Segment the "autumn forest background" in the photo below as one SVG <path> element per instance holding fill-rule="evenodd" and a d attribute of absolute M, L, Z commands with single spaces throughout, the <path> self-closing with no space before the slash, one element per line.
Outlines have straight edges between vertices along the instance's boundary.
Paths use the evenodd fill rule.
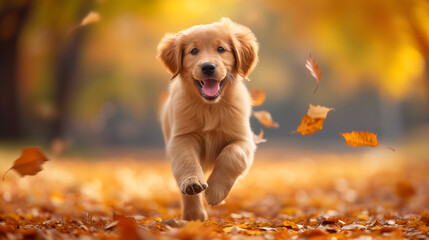
<path fill-rule="evenodd" d="M 10 173 L 0 185 L 0 237 L 31 235 L 73 237 L 69 233 L 128 238 L 119 229 L 130 227 L 143 239 L 165 237 L 183 238 L 200 234 L 209 237 L 230 236 L 236 234 L 281 238 L 287 238 L 295 234 L 307 237 L 350 237 L 346 231 L 356 230 L 379 237 L 386 233 L 398 237 L 428 236 L 429 214 L 420 212 L 429 209 L 428 175 L 429 99 L 429 2 L 425 0 L 329 1 L 231 0 L 158 0 L 142 1 L 82 0 L 66 1 L 44 0 L 14 0 L 0 2 L 0 173 L 4 174 L 25 147 L 39 146 L 50 160 L 41 174 L 20 179 L 18 174 Z M 165 33 L 179 31 L 194 25 L 218 21 L 223 16 L 251 28 L 260 43 L 259 62 L 247 83 L 249 90 L 253 88 L 265 90 L 267 96 L 264 104 L 253 109 L 269 111 L 280 128 L 266 128 L 252 116 L 251 125 L 255 133 L 264 130 L 266 142 L 258 145 L 254 170 L 241 181 L 225 206 L 209 208 L 209 223 L 194 223 L 178 229 L 164 219 L 174 219 L 180 216 L 179 194 L 168 168 L 158 116 L 159 97 L 168 85 L 170 76 L 155 57 L 157 44 Z M 334 108 L 325 121 L 323 129 L 309 136 L 287 135 L 297 128 L 310 103 Z M 382 146 L 354 148 L 345 144 L 340 132 L 367 131 L 376 133 Z M 317 92 L 312 94 L 316 83 L 304 65 L 310 53 L 319 65 L 322 76 Z M 91 11 L 100 18 L 88 24 L 80 24 Z M 270 186 L 255 182 L 255 178 L 264 179 Z M 192 229 L 202 227 L 208 231 L 196 233 Z M 350 224 L 366 226 L 345 229 Z M 138 228 L 128 222 L 131 215 Z M 249 187 L 256 187 L 252 194 L 245 190 Z M 395 148 L 394 153 L 384 146 Z M 318 224 L 310 224 L 313 218 Z M 335 228 L 321 228 L 327 225 Z"/>

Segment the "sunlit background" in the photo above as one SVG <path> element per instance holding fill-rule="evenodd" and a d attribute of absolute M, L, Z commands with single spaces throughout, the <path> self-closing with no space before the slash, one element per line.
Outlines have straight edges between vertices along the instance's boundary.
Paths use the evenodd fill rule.
<path fill-rule="evenodd" d="M 260 44 L 260 61 L 247 84 L 248 88 L 264 89 L 268 93 L 266 102 L 254 110 L 267 110 L 280 125 L 279 129 L 266 129 L 253 118 L 251 122 L 254 132 L 264 129 L 267 141 L 258 148 L 279 147 L 309 149 L 325 148 L 338 151 L 354 151 L 352 147 L 344 145 L 340 132 L 369 131 L 377 133 L 381 142 L 395 146 L 424 144 L 429 138 L 429 2 L 425 0 L 330 1 L 188 0 L 115 1 L 111 0 L 90 1 L 86 0 L 14 0 L 0 2 L 0 139 L 3 145 L 17 142 L 19 146 L 37 145 L 48 146 L 65 154 L 78 151 L 99 153 L 106 149 L 163 149 L 163 141 L 158 116 L 159 95 L 167 88 L 170 76 L 155 57 L 157 44 L 166 32 L 176 32 L 197 24 L 206 24 L 227 17 L 250 28 L 255 34 Z M 328 116 L 323 130 L 308 136 L 286 135 L 297 128 L 310 103 L 335 108 Z M 312 95 L 316 82 L 305 67 L 305 62 L 311 52 L 323 75 L 317 93 Z M 92 11 L 100 15 L 99 21 L 79 27 L 80 21 Z"/>

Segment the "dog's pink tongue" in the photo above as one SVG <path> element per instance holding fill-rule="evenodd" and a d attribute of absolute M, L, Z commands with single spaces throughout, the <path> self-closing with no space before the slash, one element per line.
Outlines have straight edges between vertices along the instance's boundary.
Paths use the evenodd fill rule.
<path fill-rule="evenodd" d="M 202 89 L 206 96 L 212 97 L 216 95 L 219 90 L 219 82 L 215 80 L 209 79 L 207 80 L 203 80 L 204 84 L 202 88 Z"/>

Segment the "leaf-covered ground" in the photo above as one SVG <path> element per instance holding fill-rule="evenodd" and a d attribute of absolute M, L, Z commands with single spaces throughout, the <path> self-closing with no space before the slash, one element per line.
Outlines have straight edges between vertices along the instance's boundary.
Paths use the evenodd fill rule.
<path fill-rule="evenodd" d="M 392 152 L 387 149 L 380 148 L 357 154 L 333 154 L 285 153 L 281 151 L 261 150 L 256 155 L 255 163 L 248 175 L 240 180 L 223 206 L 208 207 L 209 220 L 205 222 L 180 222 L 180 209 L 179 192 L 173 179 L 168 163 L 162 155 L 144 154 L 136 160 L 119 157 L 96 159 L 51 158 L 44 166 L 44 170 L 35 176 L 21 178 L 11 171 L 0 185 L 0 239 L 238 239 L 246 238 L 261 239 L 390 239 L 394 238 L 429 239 L 429 164 L 427 160 Z M 20 153 L 16 151 L 16 155 L 0 153 L 0 168 L 2 173 L 9 168 Z"/>

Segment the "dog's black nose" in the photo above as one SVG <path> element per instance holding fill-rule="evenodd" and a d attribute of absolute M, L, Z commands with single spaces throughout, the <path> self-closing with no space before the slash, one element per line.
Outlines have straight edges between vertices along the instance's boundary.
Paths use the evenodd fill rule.
<path fill-rule="evenodd" d="M 215 71 L 216 69 L 216 65 L 214 63 L 208 62 L 206 63 L 205 63 L 201 65 L 201 69 L 204 74 L 208 76 L 212 75 Z"/>

